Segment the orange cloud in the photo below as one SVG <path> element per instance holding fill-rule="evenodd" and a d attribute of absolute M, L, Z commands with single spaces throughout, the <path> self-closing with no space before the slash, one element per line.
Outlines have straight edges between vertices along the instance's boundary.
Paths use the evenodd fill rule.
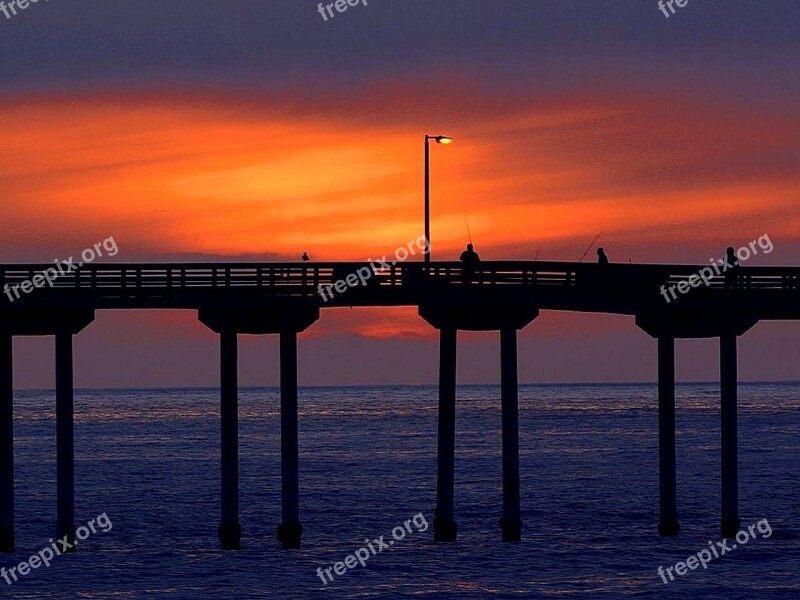
<path fill-rule="evenodd" d="M 0 115 L 0 138 L 10 159 L 2 165 L 6 192 L 0 215 L 10 227 L 0 250 L 5 256 L 22 255 L 36 243 L 69 244 L 66 254 L 113 233 L 121 248 L 156 257 L 191 253 L 216 257 L 296 258 L 307 249 L 316 260 L 361 259 L 390 252 L 420 235 L 422 227 L 422 133 L 442 131 L 457 138 L 452 147 L 433 146 L 433 247 L 436 258 L 454 258 L 466 240 L 466 216 L 474 239 L 485 258 L 503 258 L 500 253 L 514 246 L 524 253 L 539 245 L 581 244 L 599 231 L 644 247 L 653 242 L 652 231 L 681 231 L 674 239 L 722 239 L 734 226 L 758 236 L 768 230 L 797 238 L 797 225 L 783 215 L 798 200 L 797 121 L 793 114 L 752 115 L 740 107 L 721 115 L 705 109 L 702 100 L 684 96 L 667 103 L 633 97 L 610 99 L 607 94 L 585 92 L 573 98 L 514 98 L 513 104 L 474 88 L 443 96 L 431 108 L 404 90 L 389 119 L 380 120 L 381 107 L 392 103 L 391 88 L 360 90 L 326 99 L 332 111 L 298 94 L 238 97 L 229 95 L 169 96 L 106 94 L 93 97 L 11 98 Z M 476 98 L 459 114 L 459 100 L 468 93 Z"/>

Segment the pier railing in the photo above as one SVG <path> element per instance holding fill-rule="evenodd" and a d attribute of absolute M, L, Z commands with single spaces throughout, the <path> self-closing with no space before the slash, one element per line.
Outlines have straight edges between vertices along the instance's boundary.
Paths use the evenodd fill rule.
<path fill-rule="evenodd" d="M 0 265 L 0 286 L 31 285 L 39 288 L 94 290 L 200 289 L 239 288 L 261 289 L 278 294 L 295 295 L 315 295 L 320 286 L 334 285 L 370 265 L 360 262 L 301 263 L 241 263 L 124 263 L 92 264 L 64 274 L 55 274 L 53 264 L 24 264 Z M 385 287 L 415 287 L 430 283 L 460 285 L 466 283 L 482 286 L 572 286 L 601 283 L 633 288 L 678 284 L 698 275 L 704 265 L 610 264 L 528 261 L 487 261 L 480 264 L 474 273 L 465 273 L 461 262 L 437 262 L 428 267 L 419 262 L 409 262 L 375 270 L 369 277 L 366 285 Z M 800 290 L 800 267 L 740 267 L 710 278 L 708 288 L 721 289 L 734 286 L 739 289 Z M 50 282 L 42 276 L 49 268 Z"/>

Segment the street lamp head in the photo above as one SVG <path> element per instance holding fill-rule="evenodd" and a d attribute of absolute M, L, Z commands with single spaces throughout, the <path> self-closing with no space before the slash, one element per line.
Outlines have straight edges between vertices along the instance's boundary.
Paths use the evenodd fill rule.
<path fill-rule="evenodd" d="M 451 144 L 454 140 L 448 136 L 442 135 L 426 135 L 425 138 L 426 143 L 432 140 L 439 144 L 445 144 L 443 145 Z"/>

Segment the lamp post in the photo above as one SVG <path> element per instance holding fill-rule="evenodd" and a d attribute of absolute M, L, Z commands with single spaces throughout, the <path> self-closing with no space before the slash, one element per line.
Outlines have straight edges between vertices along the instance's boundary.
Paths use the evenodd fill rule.
<path fill-rule="evenodd" d="M 424 234 L 426 242 L 426 249 L 424 261 L 427 268 L 430 264 L 431 260 L 430 254 L 431 252 L 430 233 L 430 148 L 429 143 L 432 139 L 438 144 L 442 144 L 446 145 L 452 143 L 452 138 L 442 135 L 430 135 L 425 135 L 424 163 L 425 161 L 424 176 L 425 199 L 424 202 Z"/>

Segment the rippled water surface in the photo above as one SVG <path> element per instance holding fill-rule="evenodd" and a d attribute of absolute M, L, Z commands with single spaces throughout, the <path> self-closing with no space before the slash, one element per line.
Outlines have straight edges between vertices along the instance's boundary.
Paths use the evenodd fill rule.
<path fill-rule="evenodd" d="M 656 573 L 719 540 L 719 456 L 718 393 L 715 385 L 682 385 L 677 393 L 679 515 L 683 529 L 678 539 L 657 538 L 657 422 L 655 385 L 522 386 L 520 393 L 521 465 L 524 538 L 518 545 L 500 542 L 501 478 L 499 388 L 459 387 L 455 501 L 460 538 L 453 544 L 434 544 L 431 528 L 413 533 L 325 586 L 316 573 L 363 547 L 366 538 L 391 537 L 392 529 L 420 512 L 431 525 L 435 501 L 436 389 L 432 387 L 306 388 L 301 390 L 301 510 L 305 532 L 301 551 L 281 551 L 273 535 L 280 518 L 279 397 L 275 389 L 242 389 L 240 430 L 242 551 L 220 552 L 216 536 L 219 514 L 219 441 L 218 392 L 211 390 L 80 391 L 76 396 L 76 484 L 78 524 L 105 512 L 114 526 L 110 532 L 90 535 L 75 554 L 57 557 L 10 586 L 0 579 L 0 598 L 487 598 L 800 598 L 800 384 L 747 384 L 740 386 L 740 512 L 744 526 L 767 518 L 772 532 L 666 585 Z M 54 394 L 22 391 L 16 396 L 17 554 L 0 556 L 0 565 L 10 568 L 50 543 L 55 519 Z"/>

